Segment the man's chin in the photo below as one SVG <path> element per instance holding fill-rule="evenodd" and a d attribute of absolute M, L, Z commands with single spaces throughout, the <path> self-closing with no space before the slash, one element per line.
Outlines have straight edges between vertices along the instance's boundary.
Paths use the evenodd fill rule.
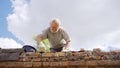
<path fill-rule="evenodd" d="M 52 33 L 57 33 L 58 31 L 59 30 L 55 31 L 51 30 Z"/>
<path fill-rule="evenodd" d="M 52 33 L 57 33 L 59 31 L 52 31 Z"/>

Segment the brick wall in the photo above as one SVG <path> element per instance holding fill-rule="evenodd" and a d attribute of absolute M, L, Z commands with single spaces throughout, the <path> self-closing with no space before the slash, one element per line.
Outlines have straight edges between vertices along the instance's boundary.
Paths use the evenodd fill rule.
<path fill-rule="evenodd" d="M 100 49 L 93 49 L 93 51 L 86 51 L 82 49 L 79 51 L 64 52 L 50 53 L 34 53 L 30 52 L 26 53 L 22 52 L 20 55 L 18 60 L 10 61 L 0 61 L 0 68 L 120 68 L 120 52 L 118 51 L 119 52 L 114 51 L 108 52 L 101 52 Z"/>

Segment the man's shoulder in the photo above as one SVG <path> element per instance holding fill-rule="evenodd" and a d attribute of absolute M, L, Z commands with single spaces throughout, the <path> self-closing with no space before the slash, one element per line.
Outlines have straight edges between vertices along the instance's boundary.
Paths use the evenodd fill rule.
<path fill-rule="evenodd" d="M 65 32 L 65 29 L 62 27 L 59 28 L 60 32 Z"/>
<path fill-rule="evenodd" d="M 50 27 L 46 28 L 42 31 L 48 32 L 50 29 Z"/>

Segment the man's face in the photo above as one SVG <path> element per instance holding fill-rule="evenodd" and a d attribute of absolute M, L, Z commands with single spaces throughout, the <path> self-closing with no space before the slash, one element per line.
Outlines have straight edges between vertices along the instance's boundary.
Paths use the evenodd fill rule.
<path fill-rule="evenodd" d="M 54 21 L 53 21 L 50 26 L 51 31 L 53 32 L 57 32 L 59 29 L 59 25 Z"/>

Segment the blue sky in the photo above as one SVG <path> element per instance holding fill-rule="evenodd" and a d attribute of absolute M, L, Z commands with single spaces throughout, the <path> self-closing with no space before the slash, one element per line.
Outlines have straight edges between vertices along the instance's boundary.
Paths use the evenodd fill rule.
<path fill-rule="evenodd" d="M 27 44 L 28 45 L 36 46 L 36 44 L 34 40 L 33 41 L 33 36 L 41 33 L 45 28 L 49 27 L 49 22 L 50 22 L 52 18 L 56 17 L 60 19 L 61 21 L 61 25 L 68 33 L 71 38 L 71 41 L 70 48 L 72 48 L 72 50 L 78 50 L 81 48 L 87 49 L 100 48 L 106 50 L 108 50 L 112 48 L 118 48 L 120 49 L 120 26 L 119 28 L 120 24 L 120 0 L 74 0 L 76 1 L 70 0 L 25 0 L 0 0 L 0 11 L 1 9 L 0 16 L 0 45 L 4 44 L 6 42 L 10 41 L 8 45 L 7 43 L 6 46 L 6 47 L 10 47 L 9 44 L 13 45 L 15 44 L 15 46 L 20 43 L 22 46 Z M 4 47 L 6 45 L 2 46 Z M 14 44 L 13 42 L 14 40 Z"/>
<path fill-rule="evenodd" d="M 17 38 L 16 39 L 15 35 L 12 34 L 12 33 L 8 31 L 8 26 L 7 21 L 6 17 L 7 19 L 8 14 L 12 13 L 12 6 L 11 8 L 12 4 L 10 1 L 11 0 L 0 0 L 0 37 L 5 38 L 12 38 L 13 39 L 17 42 L 23 45 L 24 43 Z"/>

